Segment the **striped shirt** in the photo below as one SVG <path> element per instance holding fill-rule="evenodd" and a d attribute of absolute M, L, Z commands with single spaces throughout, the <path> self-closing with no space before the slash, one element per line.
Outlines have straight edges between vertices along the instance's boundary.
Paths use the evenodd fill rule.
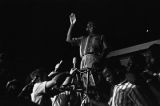
<path fill-rule="evenodd" d="M 69 93 L 70 92 L 66 91 L 64 92 L 63 92 L 57 95 L 52 98 L 51 97 L 52 102 L 52 106 L 68 106 L 68 102 L 69 98 L 68 99 L 69 95 L 68 97 Z"/>
<path fill-rule="evenodd" d="M 116 84 L 113 90 L 113 94 L 109 102 L 109 106 L 155 106 L 155 102 L 156 103 L 155 101 L 154 103 L 153 96 L 151 96 L 150 92 L 147 87 L 143 86 L 141 87 L 133 84 L 127 81 L 128 82 L 123 82 L 117 85 Z"/>

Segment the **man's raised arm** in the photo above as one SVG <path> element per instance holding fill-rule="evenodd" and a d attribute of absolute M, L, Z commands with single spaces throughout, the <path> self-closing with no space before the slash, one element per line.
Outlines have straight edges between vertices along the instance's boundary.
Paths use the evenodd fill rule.
<path fill-rule="evenodd" d="M 74 25 L 76 21 L 76 17 L 74 13 L 71 13 L 70 17 L 69 15 L 70 21 L 70 25 L 67 35 L 66 41 L 68 42 L 72 42 L 72 36 L 71 38 L 72 34 L 71 35 L 72 31 Z"/>

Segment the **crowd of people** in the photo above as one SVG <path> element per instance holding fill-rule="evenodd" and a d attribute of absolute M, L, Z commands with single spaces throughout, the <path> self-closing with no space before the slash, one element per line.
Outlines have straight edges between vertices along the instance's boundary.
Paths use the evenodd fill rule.
<path fill-rule="evenodd" d="M 72 30 L 76 22 L 76 17 L 74 13 L 72 13 L 69 18 L 70 18 L 70 26 L 67 35 L 66 41 L 70 43 L 74 46 L 79 46 L 81 61 L 80 68 L 76 67 L 76 57 L 73 58 L 73 67 L 71 67 L 69 71 L 61 71 L 61 65 L 62 61 L 55 66 L 55 70 L 48 74 L 44 69 L 38 68 L 28 75 L 32 79 L 28 84 L 21 88 L 19 82 L 15 79 L 7 82 L 5 87 L 7 92 L 6 98 L 8 102 L 1 102 L 2 106 L 14 105 L 21 106 L 160 106 L 160 70 L 160 45 L 156 44 L 151 45 L 148 49 L 143 52 L 139 52 L 133 53 L 129 56 L 129 60 L 127 66 L 124 66 L 121 64 L 119 59 L 107 59 L 106 57 L 109 52 L 106 41 L 105 36 L 96 32 L 95 30 L 96 28 L 95 23 L 89 21 L 87 25 L 86 31 L 88 31 L 88 35 L 81 36 L 77 38 L 73 38 L 72 35 L 73 35 Z M 5 100 L 0 100 L 1 101 Z"/>

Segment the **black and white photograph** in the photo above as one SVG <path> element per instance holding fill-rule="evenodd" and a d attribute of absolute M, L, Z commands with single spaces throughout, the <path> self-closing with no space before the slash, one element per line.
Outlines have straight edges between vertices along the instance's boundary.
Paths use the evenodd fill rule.
<path fill-rule="evenodd" d="M 0 32 L 0 106 L 160 106 L 160 2 L 156 0 L 77 0 L 1 0 L 0 3 L 1 10 L 0 15 L 1 19 L 0 24 L 1 29 Z"/>

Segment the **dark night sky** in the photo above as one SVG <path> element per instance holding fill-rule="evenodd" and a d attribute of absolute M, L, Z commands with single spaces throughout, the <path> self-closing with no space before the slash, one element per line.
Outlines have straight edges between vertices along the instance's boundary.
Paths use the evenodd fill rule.
<path fill-rule="evenodd" d="M 72 56 L 79 56 L 78 48 L 74 47 L 71 47 L 71 45 L 65 42 L 66 35 L 69 25 L 69 16 L 71 12 L 75 12 L 77 19 L 77 23 L 75 27 L 75 33 L 78 36 L 84 33 L 84 29 L 87 21 L 92 20 L 95 22 L 100 32 L 105 35 L 109 46 L 114 50 L 154 40 L 159 38 L 160 28 L 160 8 L 158 0 L 157 1 L 137 0 L 73 0 L 16 0 L 2 0 L 0 4 L 2 8 L 0 13 L 1 19 L 1 49 L 5 54 L 9 69 L 11 72 L 15 72 L 19 76 L 32 71 L 35 67 L 44 66 L 50 69 L 49 70 L 53 69 L 56 63 L 63 59 L 66 67 L 72 65 Z M 148 26 L 149 30 L 149 34 L 145 32 Z"/>

